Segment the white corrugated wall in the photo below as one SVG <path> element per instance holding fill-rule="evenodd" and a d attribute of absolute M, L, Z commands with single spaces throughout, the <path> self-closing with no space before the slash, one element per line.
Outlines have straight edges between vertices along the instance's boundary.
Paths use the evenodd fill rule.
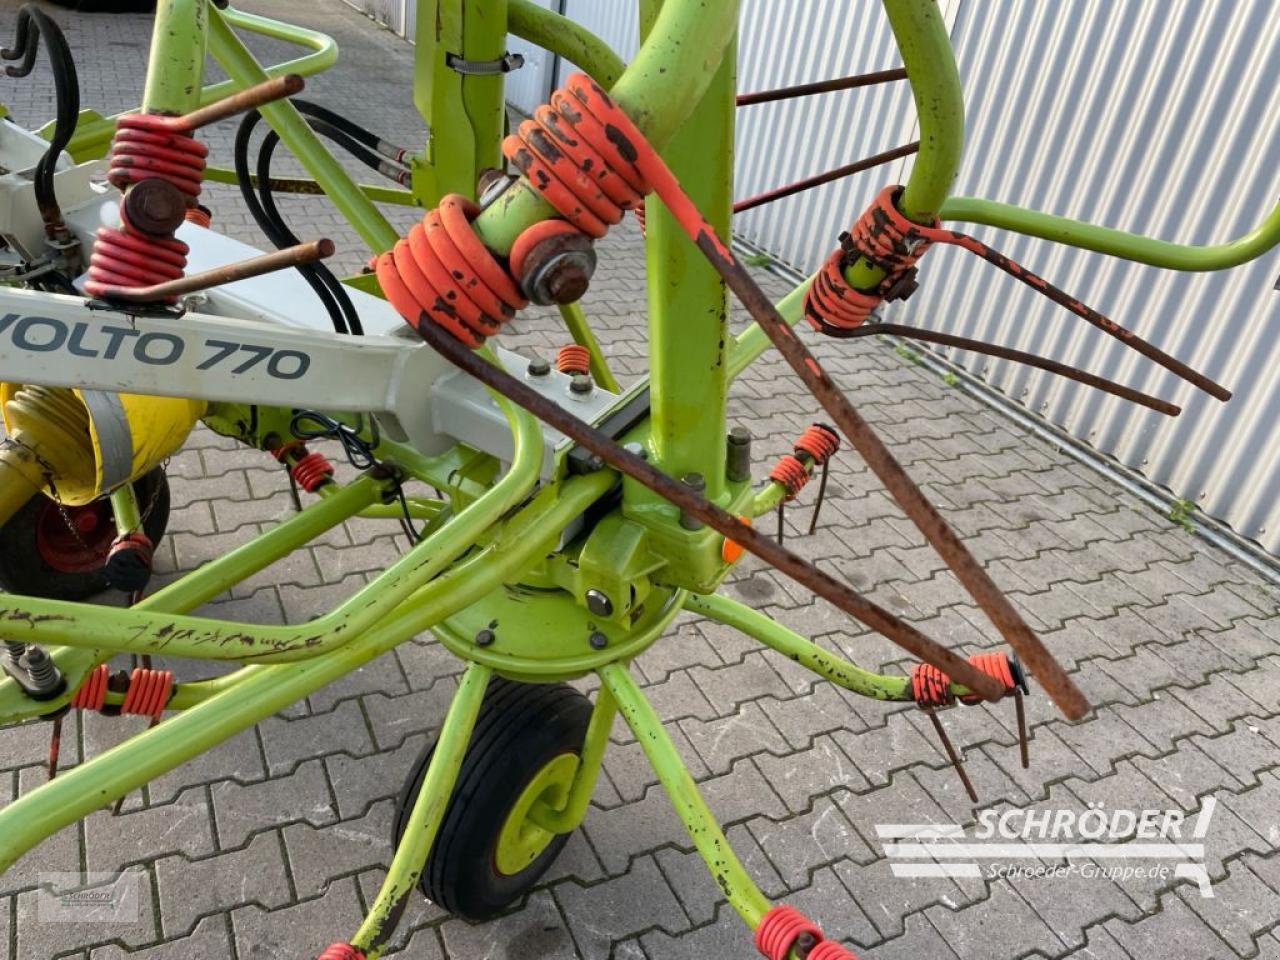
<path fill-rule="evenodd" d="M 1184 243 L 1219 243 L 1251 230 L 1280 198 L 1280 19 L 1271 0 L 1058 0 L 1050 5 L 1009 0 L 962 0 L 952 33 L 966 92 L 968 147 L 955 192 L 996 199 Z M 1276 553 L 1280 550 L 1280 322 L 1273 286 L 1280 264 L 1276 253 L 1225 273 L 1187 274 L 1155 269 L 976 226 L 973 233 L 1236 392 L 1227 405 L 1213 400 L 962 250 L 934 249 L 922 264 L 922 288 L 896 315 L 911 322 L 1048 355 L 1182 404 L 1182 416 L 1171 419 L 1053 376 L 971 354 L 951 356 L 1004 393 L 1104 453 L 1146 475 Z"/>

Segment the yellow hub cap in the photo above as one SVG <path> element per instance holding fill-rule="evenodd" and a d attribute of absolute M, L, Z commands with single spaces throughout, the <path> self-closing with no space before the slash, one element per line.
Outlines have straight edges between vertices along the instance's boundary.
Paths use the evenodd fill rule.
<path fill-rule="evenodd" d="M 544 805 L 555 811 L 562 809 L 566 803 L 579 763 L 579 757 L 573 753 L 564 753 L 553 759 L 534 775 L 516 800 L 499 833 L 495 853 L 495 866 L 501 875 L 512 876 L 524 870 L 542 854 L 556 835 L 541 827 L 529 817 L 535 805 Z"/>

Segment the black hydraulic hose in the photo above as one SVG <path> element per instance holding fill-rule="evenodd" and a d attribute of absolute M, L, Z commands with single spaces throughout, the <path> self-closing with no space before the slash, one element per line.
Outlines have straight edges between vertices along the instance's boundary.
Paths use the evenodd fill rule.
<path fill-rule="evenodd" d="M 296 241 L 286 225 L 269 217 L 253 188 L 249 169 L 248 152 L 251 135 L 261 116 L 257 111 L 250 111 L 244 118 L 238 128 L 233 147 L 234 166 L 242 198 L 258 226 L 275 247 L 283 248 Z M 344 313 L 340 308 L 329 286 L 310 265 L 296 267 L 320 300 L 330 318 L 335 331 L 342 333 L 351 333 Z"/>
<path fill-rule="evenodd" d="M 272 129 L 265 136 L 259 148 L 257 167 L 258 192 L 263 212 L 275 223 L 283 238 L 283 246 L 295 245 L 300 241 L 287 226 L 276 204 L 271 188 L 271 162 L 280 136 Z M 361 321 L 345 287 L 325 264 L 317 263 L 307 264 L 307 269 L 314 272 L 319 281 L 326 286 L 343 320 L 341 332 L 349 332 L 356 335 L 363 335 Z"/>
<path fill-rule="evenodd" d="M 376 134 L 337 113 L 310 101 L 292 97 L 291 102 L 304 114 L 341 131 L 362 144 L 395 163 L 403 166 L 409 151 L 402 147 L 384 140 Z"/>
<path fill-rule="evenodd" d="M 39 39 L 43 38 L 53 71 L 55 84 L 56 117 L 51 143 L 35 167 L 33 183 L 36 200 L 49 233 L 63 226 L 54 186 L 54 172 L 59 157 L 70 141 L 76 129 L 80 106 L 78 78 L 72 55 L 63 33 L 57 23 L 34 4 L 26 4 L 19 10 L 14 48 L 0 49 L 0 58 L 7 60 L 20 60 L 19 64 L 6 66 L 5 73 L 12 77 L 26 77 L 33 67 L 38 50 Z"/>

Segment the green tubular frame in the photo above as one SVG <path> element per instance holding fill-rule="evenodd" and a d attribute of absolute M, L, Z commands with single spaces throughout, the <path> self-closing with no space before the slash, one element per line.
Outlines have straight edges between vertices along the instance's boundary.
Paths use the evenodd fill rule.
<path fill-rule="evenodd" d="M 532 417 L 497 397 L 515 440 L 508 466 L 460 447 L 436 459 L 387 440 L 376 451 L 413 478 L 450 491 L 447 502 L 411 499 L 410 513 L 427 524 L 424 539 L 373 581 L 319 620 L 292 626 L 233 623 L 190 612 L 353 516 L 397 517 L 399 506 L 386 503 L 393 479 L 376 469 L 346 484 L 326 484 L 312 504 L 267 532 L 124 610 L 0 595 L 0 621 L 14 638 L 46 644 L 73 692 L 93 667 L 122 651 L 250 663 L 215 679 L 177 684 L 169 707 L 176 715 L 0 809 L 0 871 L 46 837 L 428 629 L 468 663 L 384 884 L 352 942 L 374 960 L 385 944 L 432 848 L 491 675 L 544 683 L 595 673 L 601 682 L 573 781 L 557 810 L 540 801 L 528 811 L 530 821 L 553 834 L 574 831 L 586 814 L 617 714 L 629 725 L 726 898 L 749 926 L 756 926 L 770 906 L 731 850 L 660 720 L 627 670 L 682 610 L 729 625 L 852 693 L 885 701 L 911 701 L 910 678 L 872 673 L 713 589 L 728 570 L 709 531 L 686 531 L 666 503 L 606 470 L 538 483 L 543 434 Z M 287 101 L 263 107 L 264 118 L 308 172 L 307 188 L 326 195 L 374 253 L 389 249 L 399 237 L 375 203 L 433 205 L 446 190 L 472 194 L 479 170 L 500 164 L 498 148 L 505 120 L 501 77 L 463 76 L 443 65 L 446 52 L 486 60 L 502 55 L 509 30 L 572 61 L 607 87 L 664 156 L 722 236 L 730 232 L 736 0 L 641 0 L 642 50 L 629 66 L 591 32 L 526 0 L 419 0 L 413 100 L 428 122 L 431 137 L 413 161 L 412 190 L 356 184 Z M 730 383 L 769 346 L 758 326 L 727 336 L 725 287 L 654 199 L 647 208 L 651 415 L 625 437 L 645 444 L 651 460 L 670 474 L 702 473 L 708 496 L 730 509 L 760 517 L 776 507 L 783 494 L 777 483 L 729 485 L 724 478 L 726 392 Z M 1185 270 L 1221 269 L 1258 256 L 1280 242 L 1280 206 L 1253 233 L 1219 246 L 1184 246 L 985 200 L 949 196 L 963 150 L 964 102 L 946 28 L 934 0 L 882 0 L 914 92 L 923 144 L 899 202 L 905 214 L 923 223 L 939 218 L 983 223 L 1150 264 Z M 337 61 L 337 46 L 322 34 L 196 0 L 161 0 L 143 100 L 144 108 L 178 114 L 280 73 L 314 74 Z M 554 611 L 503 623 L 504 634 L 547 622 L 593 623 L 568 583 L 588 559 L 647 598 L 629 617 L 610 624 L 607 648 L 586 650 L 581 637 L 540 639 L 514 651 L 478 645 L 467 631 L 496 595 L 528 587 L 520 602 Z M 505 254 L 519 233 L 553 211 L 520 180 L 483 211 L 475 228 L 492 249 Z M 8 679 L 0 682 L 0 724 L 47 715 L 67 705 L 71 694 L 36 704 Z M 619 390 L 580 306 L 560 310 L 571 337 L 591 351 L 593 376 L 606 390 Z M 308 48 L 302 58 L 263 69 L 235 31 L 262 34 Z M 69 150 L 79 160 L 104 154 L 116 122 L 86 111 Z M 566 545 L 561 534 L 607 495 L 615 513 Z M 141 519 L 130 489 L 111 495 L 120 529 L 136 529 Z M 799 321 L 807 281 L 777 304 L 787 323 Z M 847 269 L 849 282 L 869 289 L 881 276 L 865 261 Z M 202 87 L 205 50 L 228 72 L 229 80 Z M 234 183 L 232 172 L 211 167 L 209 179 Z M 377 292 L 367 276 L 351 281 Z"/>

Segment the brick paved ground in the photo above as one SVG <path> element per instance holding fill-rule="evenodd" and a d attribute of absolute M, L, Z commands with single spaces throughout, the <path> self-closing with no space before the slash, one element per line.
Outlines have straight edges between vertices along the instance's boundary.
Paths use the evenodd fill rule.
<path fill-rule="evenodd" d="M 1218 897 L 1204 900 L 1187 882 L 909 880 L 892 877 L 874 830 L 875 823 L 975 820 L 919 711 L 865 702 L 814 679 L 721 626 L 687 618 L 635 668 L 740 853 L 768 894 L 796 903 L 869 958 L 1280 958 L 1280 620 L 1275 587 L 881 345 L 819 345 L 831 368 L 1098 706 L 1086 722 L 1066 724 L 1039 695 L 1030 700 L 1034 767 L 1020 770 L 1008 710 L 969 709 L 946 714 L 984 801 L 995 809 L 1159 807 L 1193 811 L 1210 795 L 1219 801 L 1205 852 Z M 392 796 L 441 718 L 460 666 L 424 636 L 132 796 L 116 819 L 103 812 L 49 840 L 0 879 L 0 942 L 9 960 L 301 959 L 354 929 L 388 862 Z M 391 951 L 408 958 L 734 958 L 754 955 L 744 931 L 699 863 L 632 738 L 619 726 L 589 815 L 548 877 L 520 908 L 494 923 L 473 927 L 422 901 L 411 908 Z M 840 455 L 822 527 L 802 548 L 933 635 L 967 651 L 989 646 L 991 631 L 852 455 Z M 202 431 L 170 466 L 176 508 L 160 560 L 167 579 L 266 528 L 289 510 L 278 471 Z M 355 522 L 207 607 L 213 615 L 293 622 L 332 606 L 398 554 L 399 544 L 385 525 Z M 336 1 L 291 5 L 295 16 L 341 38 L 343 62 L 311 95 L 411 144 L 422 134 L 408 96 L 409 49 Z M 86 102 L 115 111 L 137 99 L 147 27 L 142 18 L 61 15 L 81 62 Z M 728 591 L 873 668 L 902 669 L 906 659 L 769 572 L 745 563 Z M 637 238 L 626 229 L 602 244 L 603 265 L 587 302 L 617 367 L 631 377 L 645 369 Z M 32 891 L 39 871 L 131 871 L 142 888 L 137 923 L 99 926 L 39 922 Z M 773 458 L 813 415 L 778 363 L 769 360 L 746 374 L 734 389 L 732 411 Z M 39 785 L 47 728 L 29 725 L 0 734 L 0 804 Z M 94 755 L 140 726 L 136 720 L 72 719 L 65 740 L 69 762 Z M 324 231 L 345 245 L 345 266 L 359 264 L 358 246 L 334 215 L 310 200 L 289 205 L 303 236 Z M 209 189 L 218 223 L 233 234 L 257 239 L 232 190 Z M 48 114 L 47 85 L 5 81 L 3 98 L 34 118 Z M 543 348 L 559 340 L 545 314 L 520 320 L 514 341 Z M 229 127 L 210 140 L 225 161 Z M 9 35 L 15 4 L 7 2 L 0 37 Z"/>

